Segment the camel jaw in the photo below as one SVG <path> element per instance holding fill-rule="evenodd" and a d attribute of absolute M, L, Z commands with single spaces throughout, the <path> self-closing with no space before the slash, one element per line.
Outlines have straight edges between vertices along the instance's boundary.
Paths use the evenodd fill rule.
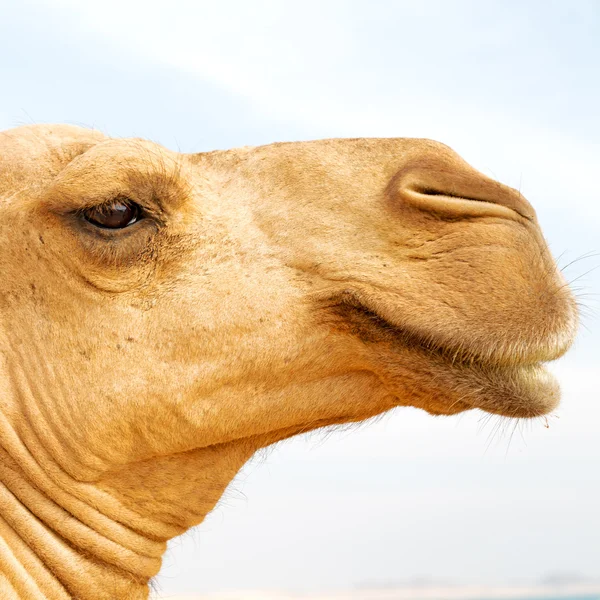
<path fill-rule="evenodd" d="M 397 395 L 399 404 L 417 406 L 434 415 L 450 415 L 476 408 L 505 417 L 530 419 L 547 415 L 557 408 L 560 400 L 560 385 L 546 367 L 546 363 L 562 355 L 570 345 L 570 340 L 558 346 L 549 341 L 541 351 L 539 346 L 523 352 L 518 356 L 514 352 L 510 361 L 503 361 L 501 351 L 483 354 L 477 348 L 446 346 L 437 342 L 434 334 L 427 336 L 416 334 L 391 322 L 375 309 L 366 306 L 357 295 L 345 292 L 343 301 L 335 305 L 336 316 L 346 332 L 356 337 L 375 351 L 374 369 L 385 383 Z M 407 376 L 406 364 L 410 371 L 421 375 L 419 383 L 428 390 L 424 394 L 431 397 L 425 402 L 402 401 L 407 395 L 400 381 Z"/>

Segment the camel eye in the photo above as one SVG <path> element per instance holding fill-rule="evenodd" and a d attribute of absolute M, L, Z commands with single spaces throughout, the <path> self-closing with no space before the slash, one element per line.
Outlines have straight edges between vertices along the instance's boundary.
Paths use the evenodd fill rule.
<path fill-rule="evenodd" d="M 90 223 L 98 227 L 108 229 L 123 229 L 133 224 L 141 219 L 141 210 L 138 205 L 127 199 L 119 199 L 110 204 L 95 207 L 85 210 L 83 213 L 84 218 Z"/>

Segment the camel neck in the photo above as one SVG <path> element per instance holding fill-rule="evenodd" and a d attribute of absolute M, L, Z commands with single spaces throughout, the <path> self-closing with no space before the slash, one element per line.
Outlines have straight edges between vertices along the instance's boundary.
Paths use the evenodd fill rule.
<path fill-rule="evenodd" d="M 3 422 L 0 433 L 0 586 L 0 598 L 8 600 L 63 600 L 74 599 L 83 600 L 144 599 L 148 597 L 148 582 L 160 569 L 162 555 L 166 547 L 166 539 L 128 526 L 129 511 L 117 507 L 101 494 L 85 493 L 94 486 L 77 482 L 64 486 L 44 473 L 25 445 L 15 445 L 14 431 Z M 148 528 L 142 517 L 136 523 L 142 530 Z"/>
<path fill-rule="evenodd" d="M 7 366 L 3 367 L 0 343 L 0 600 L 64 600 L 74 598 L 80 600 L 135 600 L 148 598 L 150 580 L 159 572 L 167 541 L 201 522 L 212 509 L 231 480 L 256 449 L 273 440 L 244 440 L 121 464 L 107 465 L 103 470 L 77 469 L 77 460 L 90 454 L 87 448 L 69 447 L 75 459 L 71 464 L 60 461 L 64 454 L 60 439 L 52 438 L 52 421 L 37 409 L 36 397 L 23 392 L 7 375 Z"/>
<path fill-rule="evenodd" d="M 149 596 L 149 581 L 159 572 L 167 541 L 201 522 L 213 508 L 231 480 L 260 444 L 252 440 L 195 450 L 131 464 L 119 470 L 105 474 L 92 483 L 75 480 L 61 469 L 46 451 L 32 428 L 25 427 L 16 432 L 0 410 L 0 599 L 37 600 L 143 600 Z M 10 584 L 10 593 L 3 590 Z"/>

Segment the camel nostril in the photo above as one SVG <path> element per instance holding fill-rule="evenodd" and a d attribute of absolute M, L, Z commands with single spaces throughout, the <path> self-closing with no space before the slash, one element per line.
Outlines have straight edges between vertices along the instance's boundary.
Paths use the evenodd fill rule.
<path fill-rule="evenodd" d="M 424 196 L 439 197 L 450 199 L 455 199 L 460 201 L 477 202 L 481 202 L 495 204 L 500 204 L 506 206 L 506 203 L 497 201 L 488 197 L 484 198 L 468 196 L 464 194 L 459 194 L 452 191 L 442 191 L 442 190 L 429 187 L 425 187 L 421 189 L 415 187 L 413 191 Z"/>
<path fill-rule="evenodd" d="M 415 189 L 415 191 L 421 194 L 429 196 L 441 196 L 459 198 L 466 200 L 481 201 L 474 198 L 467 197 L 447 191 L 441 191 L 441 190 L 429 187 L 425 187 L 421 189 Z"/>
<path fill-rule="evenodd" d="M 400 201 L 430 213 L 455 219 L 463 217 L 492 216 L 516 219 L 523 218 L 529 221 L 536 221 L 535 210 L 519 192 L 480 173 L 448 149 L 444 156 L 434 155 L 429 152 L 414 159 L 393 177 L 388 188 L 388 193 L 395 202 Z"/>
<path fill-rule="evenodd" d="M 418 190 L 416 190 L 425 195 L 441 195 L 441 191 L 431 188 L 422 188 L 424 189 Z"/>

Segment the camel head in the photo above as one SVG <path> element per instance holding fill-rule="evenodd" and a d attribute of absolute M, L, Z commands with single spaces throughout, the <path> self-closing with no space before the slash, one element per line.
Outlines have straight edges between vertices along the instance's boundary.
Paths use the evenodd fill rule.
<path fill-rule="evenodd" d="M 139 139 L 110 139 L 97 132 L 69 126 L 31 126 L 0 133 L 0 395 L 13 446 L 27 449 L 49 477 L 49 488 L 68 489 L 81 498 L 92 488 L 113 508 L 138 514 L 143 527 L 127 516 L 119 522 L 163 540 L 200 520 L 244 461 L 258 448 L 311 429 L 369 418 L 397 406 L 415 406 L 435 415 L 449 415 L 474 408 L 511 417 L 532 418 L 554 410 L 560 390 L 543 365 L 562 355 L 573 341 L 577 319 L 575 303 L 548 250 L 533 209 L 520 193 L 480 174 L 442 143 L 417 139 L 343 139 L 290 143 L 187 155 Z"/>

